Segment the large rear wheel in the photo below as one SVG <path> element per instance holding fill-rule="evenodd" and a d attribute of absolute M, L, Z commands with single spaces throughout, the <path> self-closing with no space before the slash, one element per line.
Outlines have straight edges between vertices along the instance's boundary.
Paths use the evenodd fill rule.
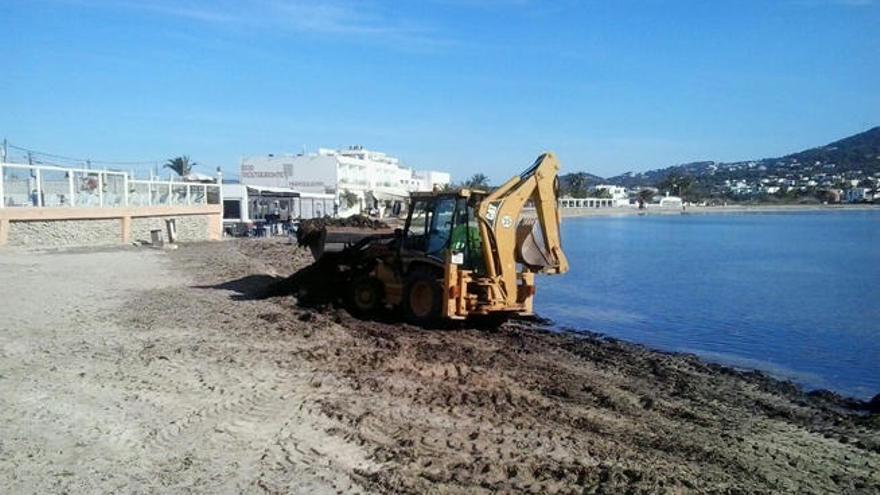
<path fill-rule="evenodd" d="M 437 273 L 429 269 L 417 268 L 407 277 L 402 307 L 407 321 L 419 325 L 424 325 L 438 322 L 442 314 L 442 287 Z"/>

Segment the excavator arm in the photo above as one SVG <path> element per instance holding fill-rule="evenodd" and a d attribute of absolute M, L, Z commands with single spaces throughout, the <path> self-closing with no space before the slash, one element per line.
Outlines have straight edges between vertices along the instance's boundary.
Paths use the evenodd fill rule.
<path fill-rule="evenodd" d="M 488 277 L 497 281 L 500 293 L 493 295 L 508 305 L 514 305 L 517 300 L 517 261 L 523 265 L 524 271 L 534 273 L 562 274 L 568 271 L 568 262 L 561 248 L 560 219 L 556 191 L 556 186 L 559 164 L 553 153 L 546 153 L 537 158 L 534 164 L 521 174 L 510 179 L 484 199 L 479 206 L 477 214 L 484 258 Z M 533 236 L 534 221 L 520 221 L 521 214 L 529 199 L 535 205 L 537 221 L 542 235 L 543 246 L 537 245 Z M 540 258 L 541 263 L 528 261 Z M 535 250 L 540 250 L 540 256 L 535 256 Z"/>

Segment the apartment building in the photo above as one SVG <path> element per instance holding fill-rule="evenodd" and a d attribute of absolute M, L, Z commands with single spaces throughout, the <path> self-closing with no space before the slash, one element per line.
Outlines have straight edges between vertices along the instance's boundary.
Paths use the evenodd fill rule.
<path fill-rule="evenodd" d="M 241 182 L 246 185 L 290 188 L 298 191 L 335 194 L 341 215 L 366 210 L 387 207 L 406 198 L 413 191 L 423 191 L 446 185 L 450 182 L 450 174 L 438 171 L 416 171 L 401 164 L 398 158 L 359 146 L 352 146 L 342 150 L 320 148 L 317 153 L 292 155 L 268 155 L 243 158 L 241 162 Z M 356 198 L 354 204 L 349 204 L 352 198 Z"/>

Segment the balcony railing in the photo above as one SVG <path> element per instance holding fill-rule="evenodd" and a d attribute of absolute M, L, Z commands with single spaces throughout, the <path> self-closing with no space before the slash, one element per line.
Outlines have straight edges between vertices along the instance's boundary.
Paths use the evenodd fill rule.
<path fill-rule="evenodd" d="M 0 163 L 0 208 L 25 207 L 90 207 L 165 206 L 222 204 L 222 193 L 219 179 L 216 184 L 152 180 L 134 180 L 125 172 L 57 167 L 53 166 Z"/>

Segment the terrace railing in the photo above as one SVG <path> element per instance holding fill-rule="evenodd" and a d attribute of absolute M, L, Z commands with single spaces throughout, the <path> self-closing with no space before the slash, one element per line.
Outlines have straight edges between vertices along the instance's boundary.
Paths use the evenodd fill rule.
<path fill-rule="evenodd" d="M 0 208 L 31 207 L 95 207 L 99 208 L 153 206 L 222 205 L 222 193 L 219 178 L 216 184 L 160 180 L 137 180 L 129 177 L 129 173 L 117 171 L 67 168 L 54 166 L 0 163 Z"/>

